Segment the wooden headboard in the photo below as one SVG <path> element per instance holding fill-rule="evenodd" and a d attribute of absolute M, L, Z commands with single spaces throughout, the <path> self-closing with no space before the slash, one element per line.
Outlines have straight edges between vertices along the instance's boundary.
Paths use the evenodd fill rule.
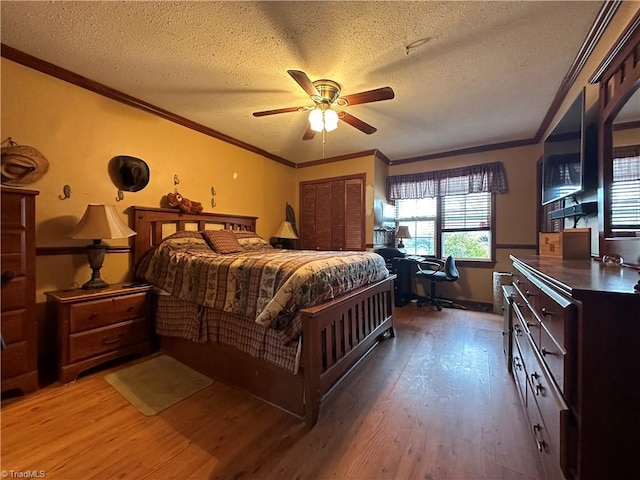
<path fill-rule="evenodd" d="M 160 243 L 163 238 L 176 231 L 189 230 L 204 230 L 213 225 L 217 228 L 251 231 L 255 232 L 257 217 L 202 212 L 198 214 L 184 213 L 176 209 L 168 209 L 134 206 L 130 208 L 133 214 L 132 228 L 137 233 L 134 238 L 133 249 L 133 265 L 135 266 L 145 253 L 154 246 Z M 166 234 L 162 234 L 166 225 L 170 225 L 173 230 Z"/>

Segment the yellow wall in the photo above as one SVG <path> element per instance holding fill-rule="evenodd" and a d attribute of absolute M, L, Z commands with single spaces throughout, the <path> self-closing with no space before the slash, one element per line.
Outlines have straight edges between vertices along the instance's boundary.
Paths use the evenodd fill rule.
<path fill-rule="evenodd" d="M 296 169 L 295 189 L 296 193 L 295 210 L 299 213 L 299 183 L 307 181 L 365 173 L 366 179 L 365 193 L 366 231 L 365 244 L 372 244 L 373 240 L 374 210 L 373 209 L 375 184 L 375 170 L 376 160 L 373 154 L 367 156 L 329 163 L 300 168 Z"/>
<path fill-rule="evenodd" d="M 85 245 L 88 241 L 68 239 L 66 235 L 82 215 L 88 203 L 113 203 L 127 222 L 125 210 L 132 205 L 159 207 L 161 198 L 174 189 L 173 177 L 176 173 L 180 181 L 179 190 L 185 197 L 202 202 L 206 211 L 258 216 L 257 232 L 266 238 L 271 237 L 285 216 L 286 202 L 296 203 L 295 170 L 258 155 L 12 62 L 3 58 L 1 66 L 2 119 L 1 138 L 12 137 L 17 143 L 37 147 L 50 161 L 49 171 L 41 180 L 25 187 L 40 191 L 36 201 L 38 247 Z M 69 288 L 83 283 L 91 277 L 85 255 L 56 255 L 37 257 L 37 300 L 43 303 L 45 291 Z M 150 182 L 144 190 L 135 193 L 125 192 L 123 201 L 115 202 L 117 190 L 108 176 L 108 162 L 113 156 L 122 154 L 143 158 L 150 167 Z M 109 284 L 131 279 L 128 254 L 108 254 L 101 275 Z M 71 186 L 71 198 L 60 200 L 65 183 Z M 211 208 L 211 186 L 215 186 L 217 207 Z M 127 240 L 105 241 L 108 245 L 128 245 Z"/>

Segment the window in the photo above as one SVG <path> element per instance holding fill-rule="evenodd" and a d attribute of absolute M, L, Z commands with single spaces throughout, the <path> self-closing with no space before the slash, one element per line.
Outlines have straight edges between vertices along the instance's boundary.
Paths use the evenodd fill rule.
<path fill-rule="evenodd" d="M 408 200 L 396 200 L 395 212 L 397 225 L 407 226 L 411 235 L 411 239 L 403 239 L 406 251 L 409 255 L 431 255 L 443 258 L 452 254 L 457 260 L 488 261 L 492 260 L 492 227 L 491 222 L 492 194 L 487 192 Z"/>
<path fill-rule="evenodd" d="M 473 193 L 473 194 L 449 196 L 442 197 L 441 203 L 442 249 L 442 257 L 453 255 L 456 259 L 465 260 L 491 260 L 491 193 Z"/>
<path fill-rule="evenodd" d="M 437 212 L 437 202 L 436 198 L 422 198 L 424 199 L 397 200 L 395 210 L 396 222 L 398 226 L 408 226 L 411 238 L 403 240 L 406 252 L 411 255 L 431 256 L 435 256 L 437 251 L 436 246 L 435 236 Z"/>
<path fill-rule="evenodd" d="M 611 217 L 612 231 L 615 235 L 624 236 L 625 234 L 634 235 L 636 231 L 640 230 L 640 156 L 630 156 L 632 157 L 613 158 L 613 179 L 611 187 Z"/>

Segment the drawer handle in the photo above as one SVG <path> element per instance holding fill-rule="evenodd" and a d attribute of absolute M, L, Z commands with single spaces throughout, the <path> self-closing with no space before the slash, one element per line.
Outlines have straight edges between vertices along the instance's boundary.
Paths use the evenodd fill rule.
<path fill-rule="evenodd" d="M 542 349 L 541 347 L 541 352 L 543 356 L 549 355 L 551 356 L 555 355 L 555 353 L 551 351 L 550 351 L 543 347 Z"/>
<path fill-rule="evenodd" d="M 543 452 L 546 451 L 546 443 L 543 439 L 539 437 L 539 433 L 542 431 L 543 427 L 539 424 L 535 424 L 533 427 L 534 436 L 536 441 L 537 448 L 539 452 Z"/>
<path fill-rule="evenodd" d="M 134 311 L 135 307 L 132 305 L 133 306 L 129 306 L 127 309 L 127 312 L 130 312 Z"/>
<path fill-rule="evenodd" d="M 514 330 L 516 335 L 519 336 L 523 335 L 522 334 L 522 331 L 519 324 L 514 324 L 513 327 Z"/>
<path fill-rule="evenodd" d="M 514 365 L 516 369 L 520 370 L 522 369 L 522 365 L 518 356 L 515 356 L 513 359 Z"/>
<path fill-rule="evenodd" d="M 531 379 L 531 381 L 534 385 L 535 392 L 536 396 L 540 396 L 539 395 L 544 393 L 544 386 L 539 382 L 536 380 L 541 377 L 535 372 L 530 375 Z"/>
<path fill-rule="evenodd" d="M 96 312 L 91 313 L 88 317 L 88 319 L 92 320 L 93 319 L 97 318 L 99 314 Z"/>
<path fill-rule="evenodd" d="M 538 294 L 530 292 L 528 289 L 525 293 L 525 296 L 528 298 L 532 296 L 537 296 Z"/>
<path fill-rule="evenodd" d="M 122 333 L 118 334 L 117 338 L 109 340 L 108 337 L 104 337 L 102 341 L 102 344 L 106 345 L 113 344 L 121 342 L 124 337 L 124 335 L 125 334 Z"/>
<path fill-rule="evenodd" d="M 541 311 L 541 314 L 545 317 L 550 316 L 554 314 L 553 312 L 548 310 L 544 307 L 543 307 Z"/>
<path fill-rule="evenodd" d="M 1 283 L 0 285 L 3 286 L 15 278 L 16 274 L 14 271 L 8 270 L 3 272 L 2 271 L 1 279 Z"/>

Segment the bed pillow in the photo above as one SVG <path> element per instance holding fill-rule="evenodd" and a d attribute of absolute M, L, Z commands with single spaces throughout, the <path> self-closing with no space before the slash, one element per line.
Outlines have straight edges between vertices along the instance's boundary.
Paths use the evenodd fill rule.
<path fill-rule="evenodd" d="M 246 231 L 233 230 L 239 243 L 244 249 L 249 251 L 267 249 L 273 249 L 273 247 L 263 238 L 254 232 Z"/>
<path fill-rule="evenodd" d="M 216 252 L 220 254 L 243 252 L 244 248 L 240 244 L 234 233 L 229 230 L 202 230 L 200 233 L 210 247 Z"/>

